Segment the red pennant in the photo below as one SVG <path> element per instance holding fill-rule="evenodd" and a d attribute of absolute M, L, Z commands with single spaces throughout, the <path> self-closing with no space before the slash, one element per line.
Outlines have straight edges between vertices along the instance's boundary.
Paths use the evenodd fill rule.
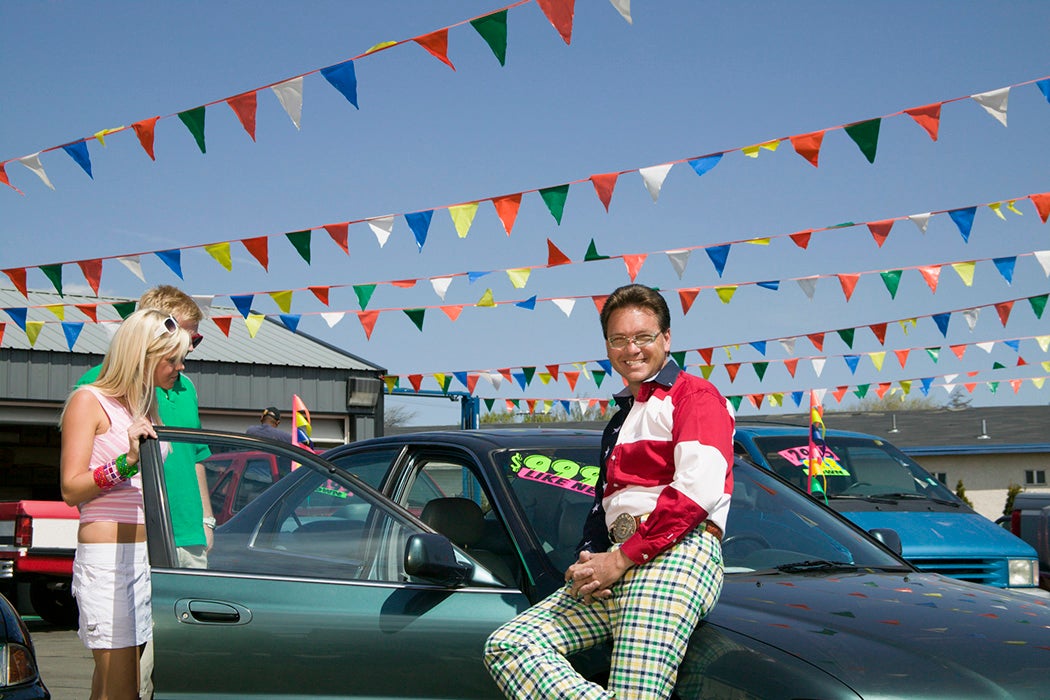
<path fill-rule="evenodd" d="M 894 223 L 894 220 L 886 220 L 882 221 L 868 223 L 867 226 L 878 246 L 881 247 L 887 238 Z"/>
<path fill-rule="evenodd" d="M 757 409 L 761 408 L 762 403 L 764 400 L 764 394 L 752 394 L 747 396 L 751 404 Z"/>
<path fill-rule="evenodd" d="M 456 321 L 464 307 L 464 305 L 450 305 L 448 306 L 440 306 L 441 310 L 453 321 Z"/>
<path fill-rule="evenodd" d="M 603 309 L 609 295 L 595 295 L 591 297 L 597 311 L 600 315 Z"/>
<path fill-rule="evenodd" d="M 262 266 L 268 271 L 268 237 L 263 236 L 246 239 L 242 239 L 241 242 L 245 247 Z"/>
<path fill-rule="evenodd" d="M 975 377 L 981 372 L 977 371 L 971 371 L 966 373 L 970 378 Z"/>
<path fill-rule="evenodd" d="M 309 286 L 308 290 L 312 292 L 318 300 L 322 302 L 325 306 L 329 306 L 329 294 L 330 286 Z"/>
<path fill-rule="evenodd" d="M 366 311 L 356 312 L 363 328 L 366 334 L 366 339 L 369 339 L 373 331 L 378 318 L 379 312 L 377 309 L 372 311 Z"/>
<path fill-rule="evenodd" d="M 598 197 L 608 213 L 611 199 L 619 173 L 612 173 L 593 175 L 590 178 Z"/>
<path fill-rule="evenodd" d="M 731 384 L 735 379 L 740 367 L 740 363 L 726 363 L 725 367 L 730 379 Z"/>
<path fill-rule="evenodd" d="M 546 368 L 554 380 L 557 381 L 559 377 L 559 372 L 560 366 L 555 364 L 556 365 L 546 365 Z"/>
<path fill-rule="evenodd" d="M 548 261 L 547 266 L 550 267 L 571 263 L 570 258 L 557 248 L 550 239 L 547 239 L 548 249 Z"/>
<path fill-rule="evenodd" d="M 685 316 L 689 311 L 695 300 L 700 290 L 699 288 L 693 288 L 689 289 L 678 289 L 679 296 L 683 312 Z"/>
<path fill-rule="evenodd" d="M 909 354 L 911 349 L 905 349 L 895 351 L 896 356 L 902 369 L 904 368 Z"/>
<path fill-rule="evenodd" d="M 408 378 L 412 386 L 417 393 L 420 391 L 423 374 L 410 374 Z"/>
<path fill-rule="evenodd" d="M 21 190 L 11 184 L 8 177 L 4 163 L 0 163 L 0 182 L 10 187 L 21 194 L 23 194 Z"/>
<path fill-rule="evenodd" d="M 403 280 L 395 280 L 390 282 L 391 285 L 398 288 L 410 288 L 414 287 L 417 283 L 418 279 L 405 279 Z"/>
<path fill-rule="evenodd" d="M 28 300 L 27 286 L 26 269 L 24 268 L 16 268 L 12 269 L 2 270 L 10 279 L 18 291 Z"/>
<path fill-rule="evenodd" d="M 98 323 L 97 314 L 97 304 L 76 304 L 76 308 L 90 318 L 94 323 Z"/>
<path fill-rule="evenodd" d="M 837 275 L 847 303 L 850 300 L 860 276 L 858 273 L 847 274 L 843 273 Z"/>
<path fill-rule="evenodd" d="M 917 268 L 930 288 L 932 292 L 936 293 L 938 284 L 939 276 L 941 270 L 940 266 L 933 265 L 935 266 L 925 266 Z"/>
<path fill-rule="evenodd" d="M 522 197 L 521 193 L 491 199 L 492 200 L 495 210 L 503 225 L 508 236 L 510 235 L 519 210 Z"/>
<path fill-rule="evenodd" d="M 1028 363 L 1023 359 L 1024 358 L 1019 356 L 1017 362 L 1016 361 L 1016 366 L 1020 367 L 1021 366 L 1026 366 Z"/>
<path fill-rule="evenodd" d="M 570 44 L 573 25 L 574 9 L 574 0 L 537 0 L 537 3 L 548 19 L 564 40 L 566 44 Z"/>
<path fill-rule="evenodd" d="M 135 131 L 141 145 L 151 159 L 155 161 L 154 145 L 155 127 L 159 117 L 154 117 L 149 119 L 144 120 L 134 123 L 132 126 Z"/>
<path fill-rule="evenodd" d="M 602 416 L 605 416 L 607 410 L 609 405 L 609 400 L 605 399 L 600 399 L 599 402 L 600 412 Z"/>
<path fill-rule="evenodd" d="M 790 140 L 797 153 L 811 163 L 814 167 L 818 166 L 819 153 L 824 135 L 824 130 L 807 134 L 791 136 Z"/>
<path fill-rule="evenodd" d="M 784 361 L 785 366 L 787 369 L 791 377 L 794 378 L 796 373 L 796 370 L 798 362 L 798 358 L 792 358 Z"/>
<path fill-rule="evenodd" d="M 341 222 L 343 223 L 331 224 L 323 226 L 335 243 L 349 256 L 348 243 L 348 222 Z"/>
<path fill-rule="evenodd" d="M 473 394 L 475 390 L 480 374 L 472 373 L 467 375 L 467 388 L 469 393 Z"/>
<path fill-rule="evenodd" d="M 226 337 L 229 337 L 231 326 L 232 316 L 213 316 L 212 321 Z"/>
<path fill-rule="evenodd" d="M 812 343 L 818 352 L 823 352 L 824 334 L 825 333 L 821 332 L 820 333 L 808 334 L 807 337 Z"/>
<path fill-rule="evenodd" d="M 962 360 L 967 349 L 967 345 L 965 344 L 951 345 L 950 348 L 955 355 L 956 355 L 958 359 Z"/>
<path fill-rule="evenodd" d="M 455 67 L 449 59 L 447 55 L 448 51 L 448 29 L 446 28 L 416 38 L 413 40 L 434 56 L 454 70 Z"/>
<path fill-rule="evenodd" d="M 711 365 L 713 357 L 713 348 L 703 348 L 697 350 L 698 353 L 704 361 L 706 365 Z"/>
<path fill-rule="evenodd" d="M 83 260 L 78 262 L 86 280 L 94 292 L 98 297 L 102 267 L 102 260 L 98 259 L 92 260 Z"/>
<path fill-rule="evenodd" d="M 879 383 L 877 386 L 876 393 L 878 398 L 882 399 L 891 387 L 891 383 Z"/>
<path fill-rule="evenodd" d="M 1030 195 L 1030 198 L 1035 206 L 1038 213 L 1043 223 L 1047 223 L 1050 212 L 1050 192 L 1047 193 L 1035 194 Z"/>
<path fill-rule="evenodd" d="M 885 337 L 888 323 L 879 323 L 869 326 L 869 327 L 881 345 L 885 345 Z"/>
<path fill-rule="evenodd" d="M 849 386 L 840 386 L 832 393 L 838 403 L 841 403 L 842 399 L 848 390 Z"/>
<path fill-rule="evenodd" d="M 803 249 L 807 249 L 813 232 L 811 229 L 790 234 L 791 240 L 799 247 Z"/>
<path fill-rule="evenodd" d="M 563 374 L 570 387 L 570 391 L 574 391 L 577 382 L 579 377 L 580 373 L 579 371 L 567 371 Z"/>
<path fill-rule="evenodd" d="M 631 282 L 635 281 L 636 277 L 647 257 L 647 254 L 629 254 L 623 256 Z"/>
<path fill-rule="evenodd" d="M 257 93 L 253 91 L 228 98 L 226 101 L 236 115 L 242 125 L 253 141 L 256 141 L 256 127 Z"/>
<path fill-rule="evenodd" d="M 511 372 L 510 368 L 502 368 L 497 370 L 504 378 L 507 382 L 513 381 L 513 376 Z"/>
<path fill-rule="evenodd" d="M 1014 303 L 1014 301 L 1012 300 L 1007 302 L 1003 302 L 995 305 L 997 311 L 1001 322 L 1004 327 L 1006 326 Z"/>
<path fill-rule="evenodd" d="M 912 117 L 929 135 L 933 141 L 937 142 L 941 107 L 942 103 L 936 103 L 920 107 L 905 110 L 905 113 Z"/>
<path fill-rule="evenodd" d="M 1019 392 L 1019 390 L 1022 386 L 1023 380 L 1018 379 L 1014 379 L 1009 381 L 1010 384 L 1013 389 L 1015 394 Z"/>
<path fill-rule="evenodd" d="M 5 323 L 0 323 L 0 343 L 2 343 L 3 338 L 6 325 Z"/>
<path fill-rule="evenodd" d="M 966 388 L 968 392 L 972 394 L 974 391 L 977 385 L 976 383 L 965 383 L 964 386 Z"/>

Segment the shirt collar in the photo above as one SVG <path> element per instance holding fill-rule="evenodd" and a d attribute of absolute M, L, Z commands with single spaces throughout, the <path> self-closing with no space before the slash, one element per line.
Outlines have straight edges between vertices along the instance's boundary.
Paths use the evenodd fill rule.
<path fill-rule="evenodd" d="M 646 401 L 658 385 L 669 389 L 675 382 L 679 374 L 682 370 L 673 359 L 669 359 L 657 374 L 643 382 L 639 392 L 639 400 Z M 629 386 L 614 395 L 615 402 L 621 407 L 628 406 L 634 401 Z"/>

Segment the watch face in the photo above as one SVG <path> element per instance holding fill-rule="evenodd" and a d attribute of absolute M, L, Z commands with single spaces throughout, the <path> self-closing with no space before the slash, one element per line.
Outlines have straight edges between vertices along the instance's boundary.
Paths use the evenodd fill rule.
<path fill-rule="evenodd" d="M 637 521 L 634 516 L 624 513 L 618 516 L 614 521 L 611 530 L 612 540 L 616 543 L 621 543 L 625 541 L 637 531 Z"/>

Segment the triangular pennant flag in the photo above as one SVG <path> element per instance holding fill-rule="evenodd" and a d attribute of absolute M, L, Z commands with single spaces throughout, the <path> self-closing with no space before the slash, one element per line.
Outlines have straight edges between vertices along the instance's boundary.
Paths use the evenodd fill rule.
<path fill-rule="evenodd" d="M 531 273 L 531 268 L 518 268 L 520 269 L 507 270 L 506 273 L 511 282 L 513 287 L 519 289 L 524 288 L 526 285 Z"/>
<path fill-rule="evenodd" d="M 403 311 L 420 331 L 422 331 L 426 308 L 416 308 L 414 309 L 403 309 Z"/>
<path fill-rule="evenodd" d="M 132 301 L 121 302 L 113 304 L 113 307 L 123 321 L 134 312 L 136 308 L 136 301 L 132 300 Z"/>
<path fill-rule="evenodd" d="M 203 105 L 196 108 L 178 113 L 178 117 L 184 124 L 194 138 L 202 154 L 206 153 L 205 138 L 205 127 L 206 109 Z"/>
<path fill-rule="evenodd" d="M 942 103 L 935 103 L 919 107 L 904 110 L 911 118 L 925 130 L 933 141 L 937 141 L 939 128 L 940 115 Z"/>
<path fill-rule="evenodd" d="M 295 333 L 301 318 L 301 315 L 295 314 L 288 314 L 286 313 L 279 316 L 282 322 L 290 332 Z"/>
<path fill-rule="evenodd" d="M 279 291 L 269 292 L 269 296 L 274 300 L 280 310 L 286 314 L 290 312 L 293 293 L 291 290 Z"/>
<path fill-rule="evenodd" d="M 713 348 L 701 348 L 696 350 L 706 364 L 712 364 L 713 352 Z M 609 368 L 611 372 L 611 364 Z"/>
<path fill-rule="evenodd" d="M 592 175 L 590 179 L 595 189 L 597 196 L 608 212 L 612 195 L 619 175 L 621 173 L 616 172 L 610 173 Z"/>
<path fill-rule="evenodd" d="M 63 146 L 63 150 L 93 179 L 90 157 L 86 141 L 79 141 L 74 143 Z"/>
<path fill-rule="evenodd" d="M 925 349 L 930 358 L 935 365 L 938 362 L 941 348 L 939 347 L 927 347 Z"/>
<path fill-rule="evenodd" d="M 1029 197 L 1035 206 L 1038 214 L 1044 225 L 1048 220 L 1048 216 L 1050 216 L 1050 192 L 1047 193 L 1033 194 L 1029 196 Z"/>
<path fill-rule="evenodd" d="M 12 268 L 3 270 L 18 291 L 28 300 L 27 283 L 27 276 L 25 268 Z"/>
<path fill-rule="evenodd" d="M 852 349 L 855 336 L 855 328 L 846 328 L 837 330 L 837 333 L 846 345 Z"/>
<path fill-rule="evenodd" d="M 844 355 L 843 358 L 846 364 L 849 369 L 851 374 L 855 374 L 859 363 L 860 355 Z"/>
<path fill-rule="evenodd" d="M 730 383 L 734 382 L 737 375 L 740 367 L 740 363 L 726 363 L 724 366 L 730 379 Z"/>
<path fill-rule="evenodd" d="M 455 67 L 448 57 L 448 27 L 414 38 L 414 41 L 436 58 L 447 65 L 455 71 Z"/>
<path fill-rule="evenodd" d="M 3 309 L 14 322 L 24 331 L 26 331 L 27 325 L 27 319 L 28 309 L 24 307 L 19 307 L 15 308 L 5 308 Z"/>
<path fill-rule="evenodd" d="M 789 236 L 795 245 L 803 249 L 807 249 L 813 232 L 812 230 L 805 230 L 794 233 Z"/>
<path fill-rule="evenodd" d="M 303 78 L 300 76 L 277 84 L 271 87 L 282 107 L 291 119 L 297 129 L 301 129 L 301 121 L 303 97 Z"/>
<path fill-rule="evenodd" d="M 883 220 L 885 221 L 871 222 L 867 224 L 868 229 L 879 247 L 883 245 L 889 234 L 895 221 L 893 220 Z"/>
<path fill-rule="evenodd" d="M 538 296 L 534 295 L 533 296 L 525 300 L 520 301 L 515 303 L 515 306 L 529 310 L 534 310 Z"/>
<path fill-rule="evenodd" d="M 76 308 L 83 313 L 94 323 L 98 323 L 97 310 L 97 304 L 76 304 Z"/>
<path fill-rule="evenodd" d="M 942 314 L 933 315 L 932 318 L 943 336 L 946 337 L 951 315 L 950 311 Z"/>
<path fill-rule="evenodd" d="M 766 352 L 767 345 L 767 341 L 753 341 L 749 343 L 760 355 L 765 356 Z"/>
<path fill-rule="evenodd" d="M 992 261 L 1000 273 L 1006 281 L 1008 285 L 1012 284 L 1013 275 L 1016 262 L 1016 256 L 1012 256 L 1008 257 L 996 258 Z"/>
<path fill-rule="evenodd" d="M 47 309 L 53 313 L 57 319 L 61 320 L 60 321 L 65 319 L 65 305 L 60 303 L 58 304 L 48 304 L 43 307 Z"/>
<path fill-rule="evenodd" d="M 246 239 L 242 239 L 241 242 L 249 253 L 268 271 L 268 237 L 263 236 Z"/>
<path fill-rule="evenodd" d="M 769 362 L 755 362 L 757 363 L 752 363 L 752 365 L 760 382 L 763 380 L 768 367 Z"/>
<path fill-rule="evenodd" d="M 909 216 L 908 219 L 912 221 L 919 229 L 920 233 L 925 234 L 927 229 L 929 220 L 932 215 L 931 213 L 923 213 Z"/>
<path fill-rule="evenodd" d="M 584 257 L 584 261 L 586 262 L 609 259 L 609 256 L 602 255 L 597 252 L 594 238 L 591 239 Z"/>
<path fill-rule="evenodd" d="M 494 308 L 496 305 L 492 291 L 489 287 L 475 305 L 479 307 L 487 307 Z"/>
<path fill-rule="evenodd" d="M 836 275 L 840 282 L 846 301 L 849 301 L 853 293 L 860 276 L 859 273 L 842 273 Z"/>
<path fill-rule="evenodd" d="M 349 256 L 348 241 L 348 232 L 349 222 L 324 225 L 323 227 L 335 243 Z"/>
<path fill-rule="evenodd" d="M 789 358 L 791 359 L 784 360 L 784 364 L 791 377 L 795 378 L 798 362 L 798 358 Z"/>
<path fill-rule="evenodd" d="M 382 249 L 392 232 L 394 221 L 394 216 L 388 216 L 382 217 L 368 221 L 368 225 L 376 236 L 379 244 Z"/>
<path fill-rule="evenodd" d="M 232 321 L 232 317 L 226 316 L 222 316 L 220 317 L 213 317 L 212 320 L 215 324 L 226 337 L 229 337 Z"/>
<path fill-rule="evenodd" d="M 818 352 L 823 352 L 823 346 L 825 334 L 822 332 L 818 333 L 808 334 L 807 337 L 814 346 Z"/>
<path fill-rule="evenodd" d="M 352 289 L 355 293 L 358 299 L 359 304 L 362 311 L 366 309 L 369 302 L 376 288 L 376 284 L 368 284 L 366 285 L 353 285 Z"/>
<path fill-rule="evenodd" d="M 251 293 L 246 295 L 232 295 L 229 297 L 244 318 L 247 318 L 251 312 L 251 307 L 254 297 Z"/>
<path fill-rule="evenodd" d="M 948 211 L 948 214 L 957 226 L 964 242 L 968 242 L 973 224 L 976 211 L 976 206 Z"/>
<path fill-rule="evenodd" d="M 644 184 L 654 203 L 658 200 L 662 187 L 664 181 L 673 166 L 673 163 L 668 163 L 642 168 L 638 171 L 642 178 Z"/>
<path fill-rule="evenodd" d="M 972 286 L 974 278 L 975 267 L 976 263 L 972 261 L 971 262 L 953 263 L 952 267 L 956 272 L 967 287 Z"/>
<path fill-rule="evenodd" d="M 491 271 L 473 271 L 467 273 L 468 279 L 470 284 L 473 284 L 476 280 L 480 279 L 489 274 L 491 274 Z"/>
<path fill-rule="evenodd" d="M 207 253 L 228 271 L 232 271 L 232 260 L 229 241 L 220 243 L 205 245 L 204 248 Z"/>
<path fill-rule="evenodd" d="M 550 267 L 572 263 L 571 262 L 570 258 L 557 248 L 550 239 L 547 239 L 548 255 L 548 259 L 547 266 Z"/>
<path fill-rule="evenodd" d="M 894 299 L 899 287 L 900 279 L 902 274 L 902 270 L 890 270 L 879 273 L 892 299 Z"/>
<path fill-rule="evenodd" d="M 623 257 L 631 282 L 635 282 L 637 275 L 647 258 L 647 254 L 633 254 L 629 255 L 624 255 Z"/>
<path fill-rule="evenodd" d="M 551 299 L 552 303 L 556 306 L 568 317 L 570 317 L 571 313 L 574 308 L 576 301 L 575 299 Z"/>
<path fill-rule="evenodd" d="M 818 278 L 814 276 L 815 277 L 801 278 L 796 280 L 796 282 L 810 300 L 813 299 Z"/>
<path fill-rule="evenodd" d="M 366 339 L 370 339 L 372 333 L 379 315 L 379 311 L 361 311 L 356 313 L 366 334 Z"/>
<path fill-rule="evenodd" d="M 558 186 L 541 189 L 539 193 L 551 214 L 560 226 L 569 188 L 569 184 L 563 184 Z"/>
<path fill-rule="evenodd" d="M 723 286 L 715 288 L 716 293 L 720 299 L 724 304 L 729 304 L 738 287 L 735 285 L 730 286 Z"/>
<path fill-rule="evenodd" d="M 62 322 L 62 326 L 69 350 L 72 351 L 77 340 L 83 328 L 83 322 Z"/>
<path fill-rule="evenodd" d="M 1029 302 L 1037 319 L 1041 319 L 1043 313 L 1047 304 L 1048 298 L 1050 298 L 1050 294 L 1045 295 L 1029 297 Z"/>
<path fill-rule="evenodd" d="M 181 267 L 181 249 L 172 249 L 174 250 L 160 251 L 155 252 L 155 255 L 161 259 L 180 279 L 184 279 Z"/>
<path fill-rule="evenodd" d="M 869 328 L 873 333 L 881 345 L 885 345 L 885 338 L 888 324 L 884 322 L 870 325 Z"/>
<path fill-rule="evenodd" d="M 357 82 L 354 64 L 352 60 L 336 65 L 320 69 L 322 76 L 356 108 L 359 108 L 357 94 Z"/>
<path fill-rule="evenodd" d="M 931 266 L 923 266 L 918 268 L 920 273 L 930 288 L 932 292 L 936 293 L 941 268 L 938 264 Z"/>
<path fill-rule="evenodd" d="M 311 264 L 311 246 L 312 230 L 308 229 L 307 230 L 285 233 L 286 237 L 298 253 L 307 264 Z"/>
<path fill-rule="evenodd" d="M 519 193 L 491 199 L 497 214 L 508 236 L 511 234 L 521 203 L 522 195 Z"/>
<path fill-rule="evenodd" d="M 722 277 L 730 249 L 730 244 L 723 245 L 705 248 L 705 251 L 713 264 L 719 277 Z"/>
<path fill-rule="evenodd" d="M 676 250 L 672 251 L 667 251 L 666 254 L 673 268 L 681 280 L 687 265 L 691 251 L 687 250 Z M 1050 250 L 1047 254 L 1050 255 Z M 1050 271 L 1047 275 L 1050 276 Z"/>
<path fill-rule="evenodd" d="M 8 176 L 6 172 L 6 168 L 4 163 L 0 163 L 0 183 L 1 183 L 10 187 L 20 194 L 25 194 L 20 190 L 11 184 Z M 2 329 L 0 329 L 0 340 L 2 340 Z"/>
<path fill-rule="evenodd" d="M 580 371 L 566 371 L 563 375 L 570 387 L 570 391 L 574 391 L 580 375 Z"/>
<path fill-rule="evenodd" d="M 818 167 L 819 154 L 825 131 L 818 131 L 806 134 L 791 136 L 790 140 L 796 152 L 815 167 Z"/>
<path fill-rule="evenodd" d="M 257 93 L 253 90 L 227 99 L 226 101 L 233 111 L 241 124 L 252 140 L 256 140 Z"/>
<path fill-rule="evenodd" d="M 687 161 L 698 176 L 702 176 L 718 165 L 723 156 L 723 153 L 719 153 Z"/>
<path fill-rule="evenodd" d="M 259 314 L 251 314 L 244 320 L 250 337 L 254 339 L 262 325 L 265 320 L 265 315 Z"/>
<path fill-rule="evenodd" d="M 329 294 L 330 286 L 308 286 L 307 289 L 312 292 L 317 299 L 327 307 L 329 304 Z"/>
<path fill-rule="evenodd" d="M 996 304 L 994 304 L 1002 325 L 1005 329 L 1014 303 L 1013 300 Z"/>
<path fill-rule="evenodd" d="M 537 0 L 537 3 L 549 21 L 562 37 L 566 44 L 571 44 L 575 0 Z"/>
<path fill-rule="evenodd" d="M 418 250 L 421 252 L 425 244 L 429 228 L 432 218 L 433 210 L 404 214 L 405 219 L 413 233 L 417 244 Z"/>
<path fill-rule="evenodd" d="M 699 288 L 692 288 L 690 289 L 679 289 L 678 292 L 683 312 L 683 316 L 687 315 L 695 300 L 699 292 Z"/>
<path fill-rule="evenodd" d="M 507 44 L 507 15 L 508 11 L 505 9 L 470 21 L 472 26 L 488 45 L 499 62 L 501 66 L 505 65 Z"/>
<path fill-rule="evenodd" d="M 82 260 L 77 262 L 87 282 L 97 296 L 99 292 L 100 281 L 102 268 L 102 260 L 97 259 L 91 260 Z"/>
<path fill-rule="evenodd" d="M 902 350 L 898 350 L 894 351 L 902 370 L 905 366 L 907 361 L 908 356 L 910 353 L 910 349 L 906 349 Z"/>
<path fill-rule="evenodd" d="M 863 398 L 865 397 L 870 387 L 870 384 L 863 384 L 857 386 L 855 391 L 852 393 L 859 398 Z"/>
<path fill-rule="evenodd" d="M 17 159 L 21 164 L 31 171 L 51 190 L 56 190 L 48 177 L 39 158 L 39 153 L 27 156 Z"/>
<path fill-rule="evenodd" d="M 874 119 L 845 126 L 844 129 L 849 136 L 856 144 L 869 162 L 874 163 L 876 156 L 877 147 L 881 122 L 880 118 Z"/>
<path fill-rule="evenodd" d="M 885 355 L 886 355 L 885 351 L 870 353 L 869 356 L 876 370 L 877 371 L 881 372 L 884 363 Z"/>
<path fill-rule="evenodd" d="M 154 151 L 155 131 L 155 127 L 159 116 L 143 120 L 131 125 L 134 130 L 141 146 L 146 152 L 152 160 L 156 160 Z"/>
<path fill-rule="evenodd" d="M 559 377 L 560 365 L 546 365 L 546 368 L 550 374 L 551 377 L 556 381 L 557 381 Z"/>
<path fill-rule="evenodd" d="M 25 331 L 31 347 L 34 346 L 44 326 L 44 322 L 40 321 L 34 321 L 30 322 L 27 322 Z"/>
<path fill-rule="evenodd" d="M 970 96 L 976 102 L 989 114 L 1002 124 L 1004 127 L 1007 126 L 1007 107 L 1010 88 L 1008 87 Z"/>
<path fill-rule="evenodd" d="M 448 207 L 448 211 L 458 235 L 461 238 L 465 238 L 468 234 L 476 214 L 478 207 L 478 202 L 472 202 L 470 203 L 456 205 Z"/>

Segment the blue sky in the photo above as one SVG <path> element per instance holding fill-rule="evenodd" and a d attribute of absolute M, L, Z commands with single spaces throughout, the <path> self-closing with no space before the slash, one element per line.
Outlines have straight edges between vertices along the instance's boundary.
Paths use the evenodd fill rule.
<path fill-rule="evenodd" d="M 582 262 L 592 239 L 601 256 L 648 255 L 636 281 L 665 289 L 672 309 L 672 344 L 698 373 L 699 348 L 717 348 L 711 378 L 726 395 L 764 394 L 935 377 L 931 396 L 946 401 L 940 377 L 980 370 L 974 404 L 1046 403 L 1046 391 L 1026 380 L 1016 395 L 1005 379 L 1043 377 L 1047 355 L 1032 338 L 1050 333 L 1026 302 L 1017 302 L 1005 328 L 990 304 L 1048 293 L 1050 281 L 1031 253 L 1050 249 L 1049 231 L 1026 200 L 1001 220 L 984 205 L 1049 191 L 1050 104 L 1032 83 L 1010 90 L 1007 129 L 970 99 L 944 103 L 937 143 L 901 110 L 1046 78 L 1050 3 L 633 2 L 631 25 L 605 0 L 577 0 L 572 44 L 566 46 L 533 1 L 509 9 L 507 63 L 502 68 L 476 31 L 459 23 L 506 6 L 491 2 L 7 2 L 0 5 L 0 62 L 6 72 L 0 108 L 0 160 L 14 159 L 159 114 L 153 163 L 129 130 L 89 144 L 93 181 L 61 150 L 40 155 L 54 192 L 18 162 L 5 166 L 14 190 L 0 190 L 0 269 L 34 266 L 271 236 L 268 273 L 236 242 L 229 273 L 199 248 L 183 252 L 181 281 L 153 255 L 142 256 L 146 285 L 113 259 L 104 262 L 101 294 L 136 296 L 148 285 L 171 282 L 229 308 L 229 295 L 256 294 L 257 312 L 280 313 L 265 292 L 333 285 L 327 309 L 304 290 L 293 294 L 301 329 L 402 375 L 424 374 L 423 388 L 436 389 L 432 374 L 581 363 L 591 371 L 605 354 L 592 297 L 629 282 L 623 259 Z M 207 108 L 207 155 L 202 155 L 175 113 L 305 74 L 301 130 L 297 130 L 270 90 L 260 90 L 255 143 L 223 103 Z M 407 39 L 447 27 L 454 71 L 411 42 L 355 61 L 359 110 L 312 71 L 358 56 L 380 41 Z M 900 220 L 880 248 L 864 225 L 815 233 L 805 251 L 786 238 L 792 232 L 964 208 L 979 205 L 968 243 L 947 215 L 933 216 L 925 233 Z M 501 398 L 608 398 L 617 382 L 542 383 L 537 377 L 524 392 L 513 382 L 478 382 L 477 395 Z M 740 148 L 827 128 L 817 169 L 802 159 L 786 140 L 752 160 Z M 385 247 L 364 223 L 350 226 L 348 257 L 320 229 L 321 225 L 393 214 L 396 224 Z M 875 162 L 871 165 L 839 126 L 883 116 Z M 455 422 L 459 412 L 451 402 L 394 398 L 422 423 Z M 533 271 L 523 290 L 512 286 L 505 270 L 545 265 L 548 238 L 576 264 Z M 378 284 L 367 308 L 383 310 L 369 340 L 354 314 L 360 307 L 351 285 Z M 506 235 L 487 198 L 525 192 L 511 236 Z M 572 182 L 560 226 L 535 190 Z M 446 207 L 481 200 L 470 234 L 458 237 Z M 638 169 L 673 162 L 657 203 L 645 190 Z M 586 178 L 622 170 L 607 214 Z M 769 245 L 733 244 L 720 277 L 702 247 L 769 236 Z M 306 264 L 280 234 L 313 228 L 312 261 Z M 402 215 L 434 210 L 422 250 Z M 973 330 L 955 313 L 945 337 L 929 317 L 980 306 Z M 725 151 L 715 169 L 699 178 L 684 160 Z M 548 300 L 530 310 L 509 304 L 536 295 L 540 300 L 578 298 L 569 316 Z M 935 295 L 916 270 L 917 266 L 944 266 Z M 863 273 L 848 304 L 834 274 Z M 973 285 L 965 285 L 949 264 L 976 260 Z M 1009 285 L 989 260 L 1019 256 Z M 490 272 L 455 278 L 442 301 L 428 281 L 435 277 Z M 693 250 L 680 279 L 664 252 Z M 683 315 L 676 290 L 700 287 L 694 306 Z M 878 272 L 904 269 L 893 300 Z M 87 291 L 74 265 L 64 271 L 66 291 Z M 427 307 L 422 332 L 398 309 Z M 740 285 L 729 304 L 719 301 L 714 285 Z M 29 270 L 30 288 L 51 288 L 39 269 Z M 889 321 L 884 347 L 866 327 Z M 795 279 L 819 276 L 811 300 Z M 828 330 L 822 353 L 804 336 Z M 454 323 L 437 306 L 466 305 Z M 331 329 L 318 313 L 349 312 Z M 857 327 L 852 349 L 834 331 Z M 490 288 L 497 308 L 473 307 Z M 867 353 L 887 351 L 881 372 Z M 383 282 L 421 279 L 411 290 Z M 750 363 L 770 362 L 761 381 Z M 903 369 L 893 351 L 912 349 Z M 725 362 L 743 363 L 730 382 Z M 791 353 L 776 339 L 799 337 Z M 970 345 L 960 361 L 948 345 Z M 843 356 L 862 356 L 853 373 Z M 780 280 L 776 292 L 753 283 Z M 794 378 L 783 363 L 800 358 Z M 1005 380 L 994 395 L 983 383 Z M 919 318 L 906 332 L 898 319 Z M 769 340 L 764 356 L 751 344 Z M 819 377 L 812 364 L 827 357 Z M 935 363 L 926 348 L 942 348 Z"/>

